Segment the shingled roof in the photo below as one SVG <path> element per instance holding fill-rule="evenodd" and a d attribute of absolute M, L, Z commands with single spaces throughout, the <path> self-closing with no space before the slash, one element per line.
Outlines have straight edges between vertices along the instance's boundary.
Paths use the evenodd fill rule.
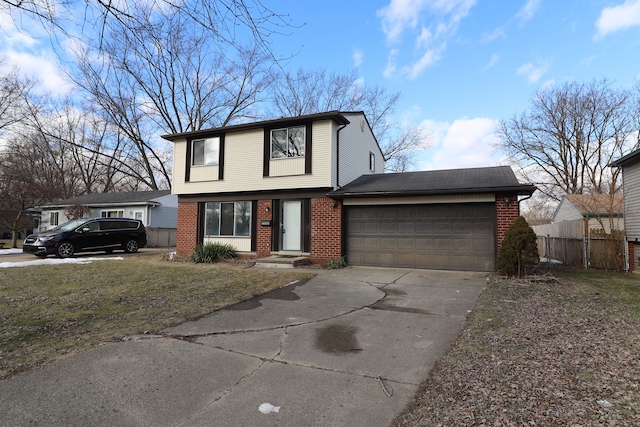
<path fill-rule="evenodd" d="M 531 195 L 536 189 L 534 185 L 520 183 L 509 166 L 442 170 L 400 173 L 363 175 L 340 189 L 330 192 L 329 196 L 337 198 L 353 196 L 367 197 L 386 196 L 429 195 L 450 194 L 465 194 L 495 192 L 516 192 L 520 195 Z"/>
<path fill-rule="evenodd" d="M 171 194 L 170 190 L 160 190 L 158 191 L 124 192 L 102 193 L 93 193 L 80 196 L 73 198 L 48 203 L 43 205 L 42 208 L 63 207 L 77 205 L 95 206 L 114 205 L 140 205 L 153 204 L 152 200 L 161 197 Z"/>

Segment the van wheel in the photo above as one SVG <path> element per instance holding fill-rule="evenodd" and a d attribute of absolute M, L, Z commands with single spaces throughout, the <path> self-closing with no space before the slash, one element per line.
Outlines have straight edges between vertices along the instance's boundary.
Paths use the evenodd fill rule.
<path fill-rule="evenodd" d="M 138 251 L 139 247 L 137 240 L 133 239 L 129 239 L 126 243 L 124 247 L 125 252 L 130 253 L 134 253 Z"/>
<path fill-rule="evenodd" d="M 63 242 L 58 245 L 58 246 L 56 250 L 56 256 L 60 258 L 68 258 L 74 255 L 74 248 L 72 243 L 68 242 Z"/>

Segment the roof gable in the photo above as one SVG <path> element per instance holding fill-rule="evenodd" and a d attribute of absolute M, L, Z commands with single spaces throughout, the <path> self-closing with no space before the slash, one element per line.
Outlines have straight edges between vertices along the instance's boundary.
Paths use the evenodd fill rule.
<path fill-rule="evenodd" d="M 577 208 L 583 216 L 605 215 L 612 214 L 621 214 L 624 210 L 624 200 L 622 194 L 569 194 L 564 197 Z"/>

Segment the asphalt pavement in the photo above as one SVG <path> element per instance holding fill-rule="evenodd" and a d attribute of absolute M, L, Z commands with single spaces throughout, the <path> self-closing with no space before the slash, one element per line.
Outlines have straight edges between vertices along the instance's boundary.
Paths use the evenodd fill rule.
<path fill-rule="evenodd" d="M 0 382 L 0 426 L 387 426 L 408 404 L 436 360 L 445 354 L 463 326 L 486 282 L 485 274 L 423 270 L 368 268 L 347 268 L 339 270 L 313 270 L 317 275 L 308 281 L 296 283 L 254 299 L 163 331 L 160 335 L 129 337 L 122 342 L 108 344 L 76 356 Z"/>

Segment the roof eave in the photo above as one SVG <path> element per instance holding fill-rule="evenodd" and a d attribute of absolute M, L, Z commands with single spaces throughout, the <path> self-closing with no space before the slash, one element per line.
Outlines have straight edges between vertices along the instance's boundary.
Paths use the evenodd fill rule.
<path fill-rule="evenodd" d="M 538 187 L 526 185 L 515 187 L 497 187 L 470 189 L 433 190 L 421 191 L 408 191 L 404 192 L 396 191 L 362 192 L 340 192 L 340 190 L 334 192 L 330 192 L 329 196 L 333 198 L 366 197 L 374 198 L 377 197 L 401 197 L 420 196 L 443 195 L 454 194 L 458 195 L 467 194 L 494 193 L 510 193 L 517 192 L 518 195 L 529 196 L 533 194 Z"/>
<path fill-rule="evenodd" d="M 333 111 L 329 112 L 319 113 L 293 117 L 289 117 L 262 121 L 245 123 L 241 124 L 220 127 L 188 132 L 177 133 L 173 134 L 161 135 L 162 138 L 173 142 L 180 139 L 199 137 L 213 134 L 256 129 L 292 122 L 297 122 L 327 120 L 332 120 L 339 124 L 348 124 L 351 122 L 339 111 Z"/>

